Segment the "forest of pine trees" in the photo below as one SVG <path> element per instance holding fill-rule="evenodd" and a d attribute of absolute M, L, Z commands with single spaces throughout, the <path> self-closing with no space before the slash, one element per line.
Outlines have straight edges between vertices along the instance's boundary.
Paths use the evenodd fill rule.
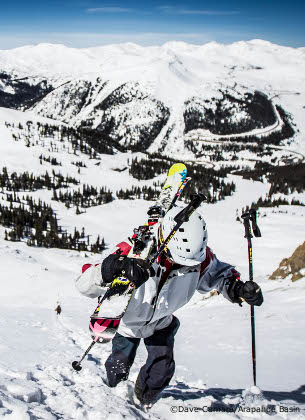
<path fill-rule="evenodd" d="M 83 185 L 82 190 L 74 191 L 69 191 L 63 192 L 62 189 L 65 188 L 70 187 L 70 184 L 75 185 L 79 185 L 79 181 L 72 177 L 67 176 L 65 177 L 59 173 L 52 172 L 52 177 L 47 171 L 45 175 L 35 176 L 26 172 L 19 175 L 15 172 L 9 174 L 6 168 L 3 168 L 0 174 L 0 188 L 3 193 L 7 194 L 7 200 L 10 201 L 11 195 L 7 193 L 11 191 L 14 193 L 14 202 L 21 202 L 20 199 L 16 193 L 21 192 L 31 192 L 46 188 L 49 190 L 53 190 L 53 200 L 63 202 L 67 208 L 76 207 L 76 214 L 81 214 L 79 208 L 87 208 L 111 202 L 113 198 L 111 191 L 103 187 L 98 190 L 97 188 L 87 185 Z"/>
<path fill-rule="evenodd" d="M 266 136 L 261 137 L 257 136 L 233 137 L 229 138 L 231 142 L 252 143 L 262 144 L 266 145 L 270 144 L 275 145 L 279 145 L 282 141 L 294 137 L 295 131 L 291 125 L 289 116 L 280 105 L 276 105 L 276 107 L 284 124 L 283 125 L 281 131 L 275 131 L 270 133 Z M 220 138 L 219 141 L 227 141 L 227 138 Z"/>
<path fill-rule="evenodd" d="M 98 190 L 98 189 L 92 186 L 87 185 L 83 185 L 82 192 L 80 190 L 76 191 L 69 191 L 65 192 L 59 191 L 59 193 L 56 192 L 56 189 L 53 190 L 53 195 L 52 200 L 63 202 L 68 209 L 73 206 L 77 208 L 76 214 L 80 213 L 79 207 L 84 208 L 106 204 L 114 200 L 113 199 L 111 191 L 108 188 L 108 191 L 103 187 Z"/>
<path fill-rule="evenodd" d="M 225 161 L 229 160 L 233 161 L 238 159 L 237 154 L 242 151 L 248 151 L 254 154 L 259 157 L 267 156 L 272 154 L 271 150 L 267 150 L 263 144 L 259 142 L 259 138 L 253 138 L 253 141 L 258 142 L 257 144 L 253 143 L 241 142 L 237 143 L 229 141 L 225 141 L 221 144 L 211 144 L 203 142 L 195 142 L 191 140 L 186 140 L 185 144 L 188 150 L 192 151 L 198 159 L 204 157 L 209 157 L 211 162 Z M 228 158 L 228 153 L 231 153 L 231 158 Z"/>
<path fill-rule="evenodd" d="M 130 167 L 129 172 L 133 177 L 139 180 L 148 180 L 153 178 L 162 173 L 167 173 L 170 166 L 169 160 L 155 160 L 150 158 L 146 159 L 141 159 L 139 162 L 137 158 L 132 159 Z"/>
<path fill-rule="evenodd" d="M 76 214 L 80 213 L 79 207 L 88 207 L 106 203 L 112 201 L 112 193 L 102 188 L 98 191 L 95 187 L 83 186 L 83 192 L 63 193 L 61 189 L 72 185 L 78 185 L 79 181 L 69 176 L 64 177 L 62 174 L 53 172 L 51 176 L 47 171 L 44 175 L 36 176 L 27 172 L 18 175 L 16 172 L 8 173 L 7 169 L 3 168 L 0 174 L 0 189 L 9 205 L 0 205 L 0 224 L 10 229 L 5 234 L 5 240 L 18 241 L 25 240 L 29 246 L 43 246 L 47 248 L 52 247 L 82 251 L 101 252 L 105 247 L 104 239 L 98 238 L 95 243 L 91 243 L 84 230 L 84 228 L 80 234 L 76 229 L 73 235 L 69 234 L 58 225 L 57 217 L 53 209 L 47 204 L 39 200 L 37 204 L 30 195 L 25 195 L 21 196 L 20 192 L 31 192 L 43 189 L 53 190 L 53 199 L 64 202 L 67 207 L 76 206 Z"/>
<path fill-rule="evenodd" d="M 280 197 L 274 198 L 274 195 L 280 193 L 285 195 L 289 195 L 296 192 L 301 193 L 305 191 L 305 163 L 300 163 L 292 165 L 280 166 L 273 166 L 265 162 L 257 162 L 254 170 L 243 171 L 239 171 L 239 175 L 242 175 L 246 179 L 250 179 L 261 182 L 265 179 L 271 184 L 267 198 L 260 197 L 257 201 L 246 207 L 246 210 L 242 209 L 242 212 L 247 211 L 251 208 L 257 209 L 260 207 L 277 207 L 281 205 L 292 205 L 305 206 L 305 204 L 294 197 L 291 202 L 284 198 Z"/>
<path fill-rule="evenodd" d="M 67 249 L 80 251 L 101 252 L 105 247 L 104 239 L 97 238 L 96 243 L 90 243 L 89 236 L 86 236 L 84 227 L 80 233 L 75 227 L 73 235 L 69 234 L 60 227 L 55 211 L 49 205 L 39 200 L 37 204 L 31 197 L 27 197 L 25 202 L 21 202 L 19 198 L 15 203 L 12 198 L 9 206 L 4 206 L 0 203 L 0 224 L 5 227 L 11 230 L 5 232 L 5 240 L 14 241 L 26 241 L 28 246 L 36 246 L 41 247 Z"/>
<path fill-rule="evenodd" d="M 201 144 L 201 151 L 204 152 L 210 151 L 219 148 L 218 155 L 219 157 L 211 155 L 211 161 L 226 160 L 221 156 L 224 151 L 228 152 L 232 151 L 237 152 L 246 149 L 260 156 L 265 156 L 271 153 L 265 149 L 264 145 L 279 145 L 284 140 L 294 137 L 295 131 L 290 121 L 290 117 L 281 106 L 276 105 L 276 107 L 284 124 L 283 125 L 281 130 L 272 132 L 265 136 L 261 137 L 253 135 L 238 137 L 230 137 L 229 141 L 226 137 L 218 139 L 224 143 L 220 146 L 205 144 Z M 194 153 L 197 158 L 201 156 L 200 150 L 198 144 L 194 144 L 193 140 L 186 140 L 186 147 Z M 232 125 L 230 125 L 231 129 L 220 133 L 212 133 L 221 135 L 230 134 L 236 134 L 241 131 L 232 131 Z M 242 132 L 250 131 L 250 126 L 247 130 L 243 124 L 242 127 Z M 203 120 L 204 124 L 206 124 L 207 115 Z M 208 128 L 199 126 L 198 128 Z M 242 147 L 243 143 L 246 147 Z M 237 142 L 241 145 L 236 145 Z"/>
<path fill-rule="evenodd" d="M 151 186 L 135 187 L 134 186 L 130 189 L 123 190 L 123 189 L 119 190 L 116 194 L 118 199 L 142 199 L 150 201 L 156 200 L 158 198 L 160 191 L 160 189 L 150 187 Z"/>
<path fill-rule="evenodd" d="M 256 128 L 266 127 L 275 123 L 276 119 L 271 101 L 263 93 L 256 91 L 254 94 L 250 93 L 245 94 L 243 98 L 236 98 L 227 92 L 220 91 L 222 99 L 211 98 L 213 99 L 204 101 L 199 98 L 192 98 L 185 103 L 184 119 L 185 123 L 185 132 L 200 128 L 208 130 L 213 134 L 222 135 L 236 134 L 250 131 Z M 239 121 L 232 118 L 235 108 L 241 110 L 248 116 Z"/>
<path fill-rule="evenodd" d="M 56 165 L 62 166 L 62 164 L 61 163 L 57 161 L 57 159 L 53 157 L 51 159 L 50 155 L 49 157 L 46 157 L 41 154 L 39 157 L 40 161 L 40 163 L 41 165 L 43 160 L 44 161 L 49 163 L 53 166 L 58 166 Z"/>
<path fill-rule="evenodd" d="M 122 151 L 126 150 L 118 144 L 116 144 L 110 139 L 105 139 L 100 132 L 86 127 L 81 126 L 77 128 L 47 124 L 43 124 L 38 122 L 34 125 L 32 121 L 28 121 L 24 126 L 20 123 L 16 126 L 21 132 L 13 134 L 14 141 L 25 140 L 27 148 L 38 144 L 38 142 L 43 143 L 45 139 L 49 138 L 53 139 L 56 138 L 62 142 L 67 141 L 71 146 L 71 153 L 77 154 L 77 152 L 87 155 L 92 159 L 98 159 L 98 153 L 113 155 L 115 148 Z M 50 147 L 51 145 L 50 151 L 55 152 L 59 152 L 58 145 L 51 142 Z M 15 128 L 14 124 L 5 122 L 6 126 L 11 128 Z M 34 134 L 39 137 L 39 140 L 34 140 Z"/>
<path fill-rule="evenodd" d="M 0 81 L 4 82 L 5 86 L 11 87 L 11 90 L 7 89 L 0 89 L 0 106 L 7 108 L 13 108 L 17 109 L 22 106 L 29 106 L 38 101 L 42 99 L 46 94 L 50 93 L 54 89 L 47 80 L 42 80 L 35 83 L 29 83 L 23 78 L 18 79 L 10 74 L 2 71 L 0 71 Z"/>
<path fill-rule="evenodd" d="M 206 195 L 208 202 L 212 203 L 223 199 L 227 196 L 232 195 L 236 188 L 234 183 L 226 183 L 223 179 L 233 168 L 227 168 L 216 171 L 214 169 L 206 168 L 201 165 L 193 165 L 188 165 L 188 175 L 193 179 L 189 185 L 184 191 L 183 196 L 188 200 L 190 199 L 190 195 L 198 192 L 202 192 Z M 162 173 L 166 173 L 171 165 L 175 163 L 173 160 L 167 159 L 158 155 L 150 155 L 148 159 L 133 160 L 130 167 L 130 174 L 137 179 L 144 180 L 150 179 Z"/>
<path fill-rule="evenodd" d="M 269 197 L 265 198 L 261 197 L 255 202 L 251 202 L 253 203 L 249 206 L 246 206 L 246 208 L 242 208 L 241 213 L 242 214 L 245 212 L 249 211 L 249 209 L 253 209 L 257 210 L 260 208 L 277 207 L 281 205 L 290 205 L 305 206 L 305 204 L 296 199 L 292 199 L 291 203 L 285 198 L 281 198 L 281 197 L 274 199 L 276 198 Z M 240 221 L 240 219 L 238 216 L 237 220 Z"/>
<path fill-rule="evenodd" d="M 305 163 L 300 163 L 291 165 L 279 166 L 274 166 L 264 162 L 257 162 L 254 170 L 240 171 L 237 173 L 241 175 L 246 179 L 250 179 L 260 181 L 265 177 L 271 185 L 269 192 L 269 197 L 276 193 L 289 194 L 296 192 L 300 193 L 305 191 Z"/>
<path fill-rule="evenodd" d="M 4 187 L 8 191 L 20 192 L 21 191 L 36 191 L 40 189 L 46 188 L 49 190 L 55 189 L 64 188 L 69 186 L 69 184 L 78 185 L 79 181 L 72 177 L 68 176 L 64 177 L 61 173 L 57 173 L 53 170 L 51 175 L 46 171 L 45 175 L 36 176 L 27 172 L 25 172 L 19 175 L 15 172 L 9 174 L 5 166 L 0 174 L 0 187 L 3 191 Z"/>

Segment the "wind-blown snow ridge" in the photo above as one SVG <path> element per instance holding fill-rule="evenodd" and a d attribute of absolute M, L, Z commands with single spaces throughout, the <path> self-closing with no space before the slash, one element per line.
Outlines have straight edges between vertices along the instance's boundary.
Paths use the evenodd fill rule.
<path fill-rule="evenodd" d="M 273 60 L 270 56 L 271 63 L 265 62 L 265 65 L 272 64 L 277 57 L 288 53 L 290 60 L 299 58 L 302 48 L 295 48 L 277 45 L 263 40 L 255 39 L 250 41 L 240 41 L 228 45 L 211 42 L 201 45 L 188 44 L 184 42 L 168 42 L 161 46 L 144 47 L 131 43 L 115 44 L 89 48 L 74 48 L 59 44 L 42 43 L 37 45 L 30 45 L 8 50 L 0 50 L 0 68 L 17 68 L 25 71 L 32 70 L 38 73 L 56 74 L 65 72 L 73 74 L 99 73 L 101 69 L 107 69 L 110 64 L 115 64 L 115 59 L 119 57 L 121 61 L 117 62 L 122 72 L 128 64 L 135 68 L 139 63 L 143 65 L 165 58 L 173 53 L 179 55 L 186 55 L 195 59 L 199 59 L 204 56 L 206 60 L 211 61 L 211 56 L 217 55 L 220 63 L 231 57 L 233 62 L 235 57 L 239 63 L 249 60 L 261 60 L 262 56 L 275 55 Z M 246 55 L 240 56 L 241 51 Z M 282 57 L 284 63 L 285 57 Z"/>

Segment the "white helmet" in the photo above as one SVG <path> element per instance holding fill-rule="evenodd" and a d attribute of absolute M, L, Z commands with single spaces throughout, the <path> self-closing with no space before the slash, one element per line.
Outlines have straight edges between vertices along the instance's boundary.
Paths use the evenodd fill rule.
<path fill-rule="evenodd" d="M 188 222 L 183 223 L 170 241 L 164 253 L 173 261 L 178 264 L 189 266 L 197 265 L 205 260 L 206 256 L 206 250 L 208 235 L 205 221 L 198 211 L 195 211 L 190 217 Z M 175 216 L 183 209 L 178 207 L 174 207 L 169 211 L 168 211 L 163 220 L 159 232 L 159 236 L 161 244 L 166 239 L 176 224 L 174 220 Z"/>

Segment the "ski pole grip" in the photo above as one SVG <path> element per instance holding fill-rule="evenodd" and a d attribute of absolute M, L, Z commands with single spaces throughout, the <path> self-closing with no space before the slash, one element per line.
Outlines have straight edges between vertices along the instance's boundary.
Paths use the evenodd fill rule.
<path fill-rule="evenodd" d="M 204 194 L 200 193 L 192 195 L 191 196 L 191 202 L 179 213 L 175 216 L 174 220 L 177 224 L 179 223 L 181 224 L 188 221 L 191 215 L 200 205 L 206 198 Z"/>
<path fill-rule="evenodd" d="M 250 220 L 250 214 L 251 213 L 247 212 L 241 215 L 242 220 L 243 218 L 243 222 L 245 229 L 245 235 L 244 237 L 248 239 L 253 238 L 251 229 Z"/>
<path fill-rule="evenodd" d="M 197 193 L 199 194 L 192 194 L 191 197 L 191 203 L 194 208 L 195 209 L 196 209 L 200 206 L 203 201 L 207 200 L 206 196 L 202 193 Z"/>
<path fill-rule="evenodd" d="M 253 232 L 255 237 L 261 237 L 261 232 L 257 224 L 257 214 L 256 210 L 252 209 L 248 212 L 250 213 L 250 218 L 252 225 Z"/>

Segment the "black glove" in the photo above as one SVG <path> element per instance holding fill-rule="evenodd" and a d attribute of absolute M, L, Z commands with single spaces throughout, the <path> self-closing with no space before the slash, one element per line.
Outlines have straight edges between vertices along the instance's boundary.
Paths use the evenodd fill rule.
<path fill-rule="evenodd" d="M 244 283 L 243 288 L 239 291 L 241 292 L 241 296 L 240 297 L 244 299 L 248 304 L 257 306 L 261 306 L 264 300 L 261 288 L 258 284 L 252 281 L 248 281 Z"/>
<path fill-rule="evenodd" d="M 130 258 L 126 257 L 121 264 L 121 274 L 133 283 L 135 286 L 137 288 L 147 281 L 150 275 L 149 264 L 145 261 L 140 259 Z"/>
<path fill-rule="evenodd" d="M 129 258 L 118 254 L 112 254 L 107 257 L 103 261 L 101 269 L 103 281 L 103 285 L 110 285 L 115 278 L 119 276 L 125 277 L 134 284 L 136 288 L 140 287 L 144 282 L 148 280 L 150 273 L 149 269 L 149 265 L 147 262 L 140 259 Z"/>
<path fill-rule="evenodd" d="M 246 301 L 250 305 L 260 306 L 263 302 L 263 295 L 261 289 L 258 284 L 252 281 L 243 282 L 237 279 L 234 273 L 232 278 L 228 279 L 229 284 L 228 290 L 228 294 L 233 303 L 238 303 L 241 307 L 242 299 Z"/>
<path fill-rule="evenodd" d="M 120 269 L 121 263 L 125 256 L 121 256 L 120 254 L 111 254 L 105 258 L 102 263 L 101 269 L 102 277 L 103 281 L 101 285 L 104 286 L 108 286 L 112 283 L 113 279 L 119 275 L 120 275 Z"/>

